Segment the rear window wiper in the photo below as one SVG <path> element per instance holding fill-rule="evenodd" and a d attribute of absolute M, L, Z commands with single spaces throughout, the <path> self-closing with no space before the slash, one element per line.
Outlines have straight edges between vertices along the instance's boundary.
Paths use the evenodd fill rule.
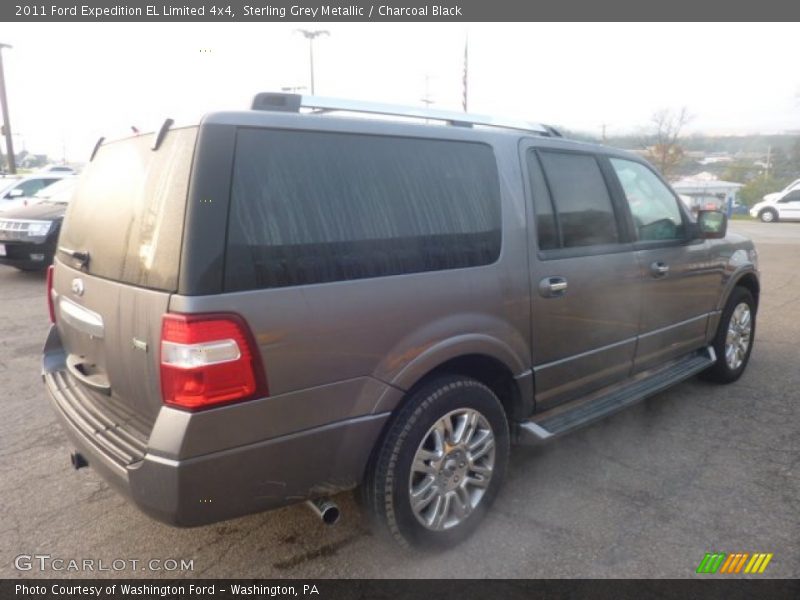
<path fill-rule="evenodd" d="M 90 256 L 88 251 L 82 251 L 69 249 L 62 246 L 58 246 L 58 251 L 63 253 L 69 256 L 78 262 L 81 269 L 89 265 Z"/>

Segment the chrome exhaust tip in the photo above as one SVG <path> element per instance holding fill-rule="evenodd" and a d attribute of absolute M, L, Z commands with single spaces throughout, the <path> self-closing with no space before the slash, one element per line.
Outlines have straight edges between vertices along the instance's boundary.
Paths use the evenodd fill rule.
<path fill-rule="evenodd" d="M 340 517 L 340 510 L 337 504 L 328 498 L 321 498 L 306 501 L 306 505 L 327 525 L 333 525 L 337 523 Z"/>

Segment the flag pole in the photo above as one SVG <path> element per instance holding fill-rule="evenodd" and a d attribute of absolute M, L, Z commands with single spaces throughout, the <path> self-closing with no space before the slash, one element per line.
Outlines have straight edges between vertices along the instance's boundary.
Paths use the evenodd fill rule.
<path fill-rule="evenodd" d="M 462 106 L 465 113 L 468 111 L 468 43 L 468 32 L 465 38 L 463 66 L 462 91 Z"/>

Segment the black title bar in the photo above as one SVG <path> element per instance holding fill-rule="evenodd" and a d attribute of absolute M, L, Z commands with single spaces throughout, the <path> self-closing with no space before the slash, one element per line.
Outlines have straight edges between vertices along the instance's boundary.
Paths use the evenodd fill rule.
<path fill-rule="evenodd" d="M 5 600 L 54 600 L 88 598 L 108 600 L 169 600 L 173 599 L 216 600 L 230 600 L 236 598 L 269 598 L 319 600 L 408 599 L 433 598 L 440 600 L 485 600 L 490 597 L 506 600 L 534 600 L 551 598 L 613 600 L 639 600 L 653 598 L 664 600 L 685 600 L 693 598 L 736 600 L 763 598 L 772 600 L 795 599 L 800 596 L 800 583 L 796 580 L 745 579 L 739 577 L 724 579 L 698 578 L 682 580 L 485 580 L 290 580 L 198 580 L 176 579 L 146 580 L 124 579 L 76 579 L 0 580 L 0 596 Z"/>
<path fill-rule="evenodd" d="M 0 5 L 0 20 L 10 22 L 160 22 L 282 22 L 336 22 L 426 22 L 577 21 L 712 21 L 716 22 L 757 21 L 796 21 L 800 16 L 800 3 L 783 0 L 761 0 L 757 2 L 725 2 L 718 0 L 670 0 L 659 2 L 636 0 L 441 0 L 430 2 L 415 0 L 353 0 L 339 3 L 310 0 L 179 0 L 162 2 L 150 0 L 5 0 Z M 678 38 L 671 43 L 684 43 Z"/>

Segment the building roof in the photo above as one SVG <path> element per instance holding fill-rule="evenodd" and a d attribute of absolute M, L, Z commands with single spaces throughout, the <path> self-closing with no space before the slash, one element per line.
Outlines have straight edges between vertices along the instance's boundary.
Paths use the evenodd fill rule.
<path fill-rule="evenodd" d="M 672 187 L 678 191 L 687 192 L 693 191 L 708 192 L 725 192 L 737 190 L 745 185 L 740 183 L 721 180 L 717 179 L 715 175 L 707 172 L 702 172 L 693 176 L 687 177 L 673 183 Z"/>

